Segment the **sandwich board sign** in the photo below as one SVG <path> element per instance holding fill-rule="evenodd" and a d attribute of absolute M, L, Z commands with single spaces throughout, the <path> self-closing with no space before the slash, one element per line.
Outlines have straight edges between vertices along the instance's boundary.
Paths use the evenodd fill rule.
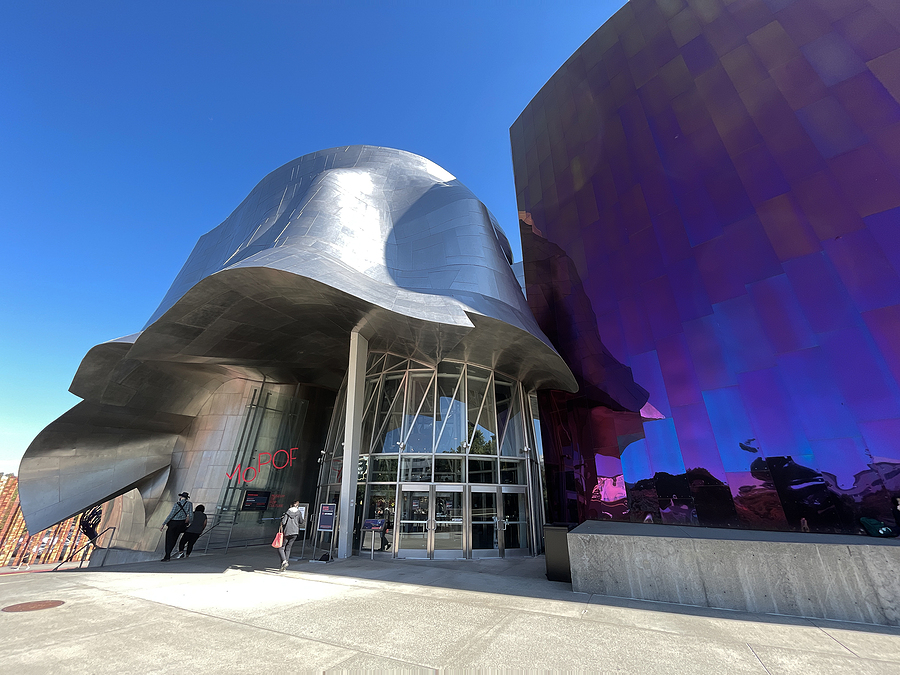
<path fill-rule="evenodd" d="M 336 512 L 337 504 L 321 504 L 317 530 L 320 532 L 333 532 L 334 530 Z"/>

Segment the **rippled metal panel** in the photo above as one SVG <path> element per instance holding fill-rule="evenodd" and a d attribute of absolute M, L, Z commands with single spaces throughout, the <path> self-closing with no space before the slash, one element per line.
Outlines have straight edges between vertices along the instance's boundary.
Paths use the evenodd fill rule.
<path fill-rule="evenodd" d="M 427 159 L 403 151 L 367 146 L 348 146 L 309 154 L 268 174 L 226 220 L 201 238 L 162 302 L 141 333 L 95 347 L 84 359 L 70 389 L 86 401 L 49 426 L 28 449 L 21 465 L 22 508 L 31 529 L 37 531 L 99 501 L 127 491 L 168 465 L 174 445 L 213 390 L 230 377 L 263 375 L 275 382 L 300 382 L 337 390 L 347 367 L 349 335 L 356 328 L 374 349 L 386 349 L 431 364 L 450 357 L 484 364 L 535 387 L 549 386 L 574 391 L 577 386 L 568 368 L 535 323 L 511 267 L 511 252 L 506 237 L 484 205 L 454 177 Z"/>
<path fill-rule="evenodd" d="M 900 493 L 900 81 L 900 4 L 883 0 L 701 0 L 631 0 L 594 34 L 545 85 L 511 128 L 528 297 L 540 324 L 581 381 L 597 387 L 578 396 L 548 393 L 540 397 L 550 468 L 554 520 L 596 518 L 758 528 L 857 532 L 860 515 L 891 522 L 889 495 Z M 633 413 L 641 400 L 629 383 L 630 376 L 649 396 L 643 420 L 635 429 Z"/>

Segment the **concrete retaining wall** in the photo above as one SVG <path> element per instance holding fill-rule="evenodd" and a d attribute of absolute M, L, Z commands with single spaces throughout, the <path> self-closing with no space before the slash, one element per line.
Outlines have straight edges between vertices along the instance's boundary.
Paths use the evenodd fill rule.
<path fill-rule="evenodd" d="M 900 626 L 900 542 L 851 536 L 763 532 L 588 521 L 569 533 L 567 539 L 572 571 L 573 591 L 700 606 Z"/>
<path fill-rule="evenodd" d="M 101 563 L 104 568 L 114 565 L 125 564 L 140 562 L 156 561 L 160 560 L 160 554 L 152 551 L 144 551 L 116 548 L 112 548 L 107 551 L 101 550 L 97 550 L 93 553 L 87 567 L 101 567 Z"/>

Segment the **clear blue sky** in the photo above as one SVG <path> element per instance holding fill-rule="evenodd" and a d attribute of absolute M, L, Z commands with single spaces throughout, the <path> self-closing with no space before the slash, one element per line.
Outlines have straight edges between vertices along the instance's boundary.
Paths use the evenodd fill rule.
<path fill-rule="evenodd" d="M 508 129 L 529 101 L 558 68 L 625 0 L 349 2 L 302 1 L 56 2 L 4 2 L 0 8 L 0 230 L 4 252 L 0 282 L 0 472 L 17 471 L 20 456 L 42 428 L 80 400 L 66 391 L 82 357 L 92 345 L 139 330 L 158 304 L 198 238 L 223 220 L 266 173 L 298 156 L 332 146 L 363 143 L 400 148 L 428 157 L 455 175 L 491 209 L 507 232 L 520 259 Z"/>

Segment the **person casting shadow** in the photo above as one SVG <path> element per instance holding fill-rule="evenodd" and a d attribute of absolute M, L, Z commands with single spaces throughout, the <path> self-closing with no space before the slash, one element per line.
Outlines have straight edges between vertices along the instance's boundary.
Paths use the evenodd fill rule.
<path fill-rule="evenodd" d="M 193 550 L 194 545 L 203 532 L 207 522 L 207 518 L 204 505 L 196 505 L 191 521 L 179 542 L 179 549 L 178 558 L 182 557 L 189 558 Z"/>
<path fill-rule="evenodd" d="M 192 506 L 187 492 L 183 492 L 178 495 L 179 499 L 173 506 L 169 514 L 160 528 L 160 532 L 166 526 L 165 549 L 165 553 L 164 558 L 160 561 L 165 562 L 170 560 L 171 553 L 180 535 L 184 533 L 191 521 L 192 511 Z"/>
<path fill-rule="evenodd" d="M 281 560 L 281 571 L 285 571 L 289 565 L 289 559 L 292 546 L 294 541 L 298 536 L 301 529 L 302 512 L 299 506 L 301 501 L 295 500 L 292 505 L 285 514 L 281 517 L 281 524 L 283 535 L 283 541 L 282 546 L 278 549 Z"/>
<path fill-rule="evenodd" d="M 380 547 L 377 551 L 385 551 L 389 550 L 391 545 L 386 535 L 387 531 L 390 526 L 391 509 L 382 502 L 380 503 L 381 509 L 381 517 L 383 520 L 380 530 Z"/>

